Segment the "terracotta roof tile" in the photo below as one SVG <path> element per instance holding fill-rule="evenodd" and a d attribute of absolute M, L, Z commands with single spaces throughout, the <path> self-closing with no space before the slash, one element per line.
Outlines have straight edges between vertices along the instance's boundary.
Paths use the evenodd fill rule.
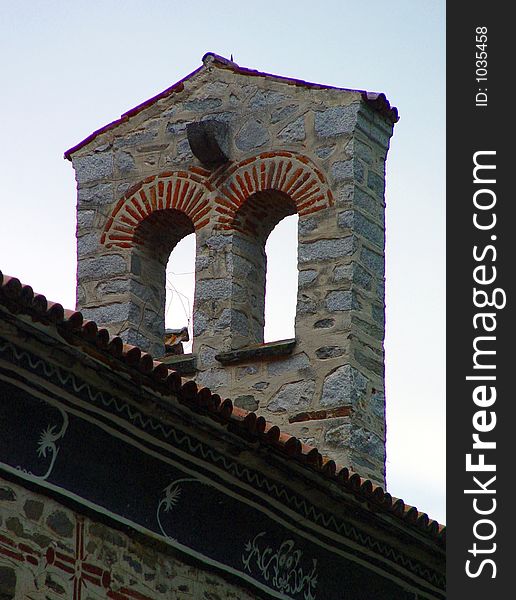
<path fill-rule="evenodd" d="M 314 89 L 331 89 L 343 91 L 360 93 L 366 103 L 383 115 L 390 119 L 395 124 L 399 119 L 397 107 L 392 107 L 384 94 L 375 92 L 325 85 L 268 73 L 239 66 L 237 63 L 212 52 L 207 52 L 202 59 L 203 65 L 163 91 L 122 114 L 120 118 L 98 129 L 76 145 L 65 151 L 64 158 L 71 160 L 71 155 L 88 144 L 98 136 L 126 122 L 132 117 L 159 101 L 173 94 L 184 90 L 184 83 L 199 73 L 208 64 L 216 67 L 230 70 L 236 74 L 266 78 L 275 81 L 290 85 L 299 86 Z"/>
<path fill-rule="evenodd" d="M 0 304 L 12 313 L 29 316 L 34 321 L 54 329 L 66 342 L 79 347 L 87 354 L 128 373 L 161 393 L 173 395 L 191 410 L 208 416 L 234 433 L 247 439 L 252 438 L 260 444 L 271 448 L 312 470 L 321 474 L 326 480 L 333 481 L 359 498 L 368 502 L 373 508 L 390 514 L 432 538 L 441 545 L 445 545 L 446 528 L 411 506 L 405 504 L 403 500 L 394 498 L 379 486 L 322 455 L 317 448 L 304 444 L 295 437 L 281 431 L 278 427 L 267 422 L 263 417 L 234 406 L 230 399 L 223 400 L 207 388 L 199 389 L 194 381 L 183 382 L 179 374 L 137 347 L 123 343 L 120 337 L 111 337 L 106 329 L 100 328 L 92 321 L 84 321 L 81 312 L 63 309 L 62 305 L 48 301 L 44 296 L 34 293 L 30 286 L 24 285 L 16 278 L 3 275 L 0 270 Z"/>

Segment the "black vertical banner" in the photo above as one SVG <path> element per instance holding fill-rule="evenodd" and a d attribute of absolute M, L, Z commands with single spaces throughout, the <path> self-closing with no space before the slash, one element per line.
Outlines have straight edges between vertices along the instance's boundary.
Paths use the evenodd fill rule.
<path fill-rule="evenodd" d="M 516 566 L 515 551 L 516 493 L 512 490 L 516 484 L 516 392 L 515 388 L 516 306 L 516 194 L 513 183 L 516 179 L 516 163 L 511 148 L 516 132 L 514 121 L 514 30 L 506 3 L 470 1 L 466 3 L 448 2 L 447 9 L 447 443 L 448 468 L 447 481 L 447 597 L 452 600 L 465 598 L 469 600 L 516 597 L 513 587 Z"/>

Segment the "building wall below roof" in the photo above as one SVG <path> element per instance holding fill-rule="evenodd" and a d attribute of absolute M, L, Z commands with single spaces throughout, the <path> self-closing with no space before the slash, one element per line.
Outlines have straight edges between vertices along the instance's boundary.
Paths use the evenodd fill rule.
<path fill-rule="evenodd" d="M 0 478 L 0 599 L 5 600 L 95 600 L 105 599 L 126 600 L 251 600 L 254 594 L 210 571 L 206 568 L 187 564 L 172 553 L 160 551 L 150 544 L 81 515 L 51 499 L 28 490 L 21 486 Z"/>
<path fill-rule="evenodd" d="M 69 534 L 69 549 L 73 552 L 81 515 L 110 524 L 112 531 L 131 528 L 128 538 L 160 556 L 179 556 L 186 562 L 193 560 L 212 566 L 223 579 L 229 574 L 240 585 L 263 591 L 265 597 L 290 597 L 296 600 L 340 600 L 340 589 L 349 589 L 352 597 L 412 599 L 423 589 L 423 597 L 443 600 L 444 554 L 440 545 L 418 528 L 368 505 L 373 497 L 358 497 L 299 462 L 287 452 L 287 441 L 281 452 L 257 442 L 248 429 L 237 435 L 236 422 L 225 427 L 218 418 L 213 422 L 199 404 L 188 409 L 187 392 L 163 393 L 145 384 L 137 367 L 129 371 L 98 348 L 87 354 L 74 343 L 66 343 L 52 326 L 46 327 L 2 308 L 0 312 L 0 472 L 26 491 L 13 493 L 10 483 L 0 496 L 2 577 L 12 588 L 13 564 L 20 570 L 40 564 L 23 531 L 35 521 L 48 527 L 50 514 L 59 511 L 69 516 L 50 519 L 52 526 Z M 40 552 L 48 565 L 69 565 L 70 555 L 57 556 L 53 538 L 42 532 Z M 29 499 L 39 503 L 44 495 L 69 508 L 40 511 Z M 94 566 L 89 570 L 101 583 L 112 582 L 111 574 Z M 125 555 L 106 560 L 110 566 L 125 560 Z M 13 502 L 23 495 L 23 503 L 12 513 Z M 70 517 L 68 509 L 81 513 Z"/>

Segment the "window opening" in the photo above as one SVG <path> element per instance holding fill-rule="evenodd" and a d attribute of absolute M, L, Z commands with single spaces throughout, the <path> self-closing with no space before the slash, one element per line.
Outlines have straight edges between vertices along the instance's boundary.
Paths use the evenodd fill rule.
<path fill-rule="evenodd" d="M 179 241 L 171 253 L 166 268 L 165 329 L 169 331 L 165 338 L 170 342 L 182 343 L 184 354 L 191 353 L 193 341 L 193 322 L 192 318 L 195 284 L 196 239 L 194 232 Z M 189 341 L 184 340 L 183 328 L 187 328 Z"/>
<path fill-rule="evenodd" d="M 298 283 L 297 253 L 298 239 L 298 214 L 284 217 L 276 226 L 268 237 L 265 248 L 267 258 L 265 307 L 264 342 L 295 338 L 295 323 Z"/>

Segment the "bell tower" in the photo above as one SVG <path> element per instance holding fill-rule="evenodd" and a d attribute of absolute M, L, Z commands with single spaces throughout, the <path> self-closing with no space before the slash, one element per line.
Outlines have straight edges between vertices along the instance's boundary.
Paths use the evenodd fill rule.
<path fill-rule="evenodd" d="M 397 113 L 382 94 L 324 86 L 250 70 L 209 52 L 194 73 L 90 136 L 65 154 L 73 162 L 78 186 L 77 246 L 78 250 L 77 305 L 86 318 L 93 319 L 130 344 L 134 344 L 241 407 L 251 410 L 376 482 L 384 485 L 385 465 L 384 336 L 384 207 L 385 161 Z M 298 291 L 294 339 L 263 343 L 266 262 L 265 244 L 271 231 L 285 216 L 298 214 Z M 164 339 L 165 269 L 169 254 L 181 239 L 192 232 L 196 234 L 196 256 L 193 354 L 166 355 Z"/>

